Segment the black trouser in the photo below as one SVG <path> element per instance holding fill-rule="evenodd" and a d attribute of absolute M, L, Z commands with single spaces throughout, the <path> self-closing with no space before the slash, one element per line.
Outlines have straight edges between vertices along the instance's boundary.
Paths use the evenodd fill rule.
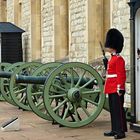
<path fill-rule="evenodd" d="M 123 105 L 124 103 L 124 94 L 120 96 L 116 93 L 112 93 L 114 94 L 109 94 L 109 105 L 110 109 L 111 121 L 112 131 L 117 132 L 115 133 L 127 132 L 127 126 L 125 113 Z"/>

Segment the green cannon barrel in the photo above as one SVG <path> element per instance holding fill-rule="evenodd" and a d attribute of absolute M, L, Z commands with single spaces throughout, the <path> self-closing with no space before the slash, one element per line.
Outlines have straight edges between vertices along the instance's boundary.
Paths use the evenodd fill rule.
<path fill-rule="evenodd" d="M 39 77 L 31 76 L 17 75 L 16 74 L 16 79 L 15 79 L 17 83 L 24 83 L 39 84 L 44 84 L 47 77 L 45 76 L 37 76 Z M 13 73 L 11 72 L 0 72 L 0 78 L 10 78 L 11 77 Z"/>
<path fill-rule="evenodd" d="M 47 78 L 47 76 L 35 76 L 21 75 L 16 75 L 16 83 L 20 83 L 35 84 L 44 84 Z M 0 78 L 10 78 L 13 73 L 11 72 L 0 72 Z M 82 79 L 79 85 L 81 85 L 79 86 L 83 85 L 88 82 L 89 79 L 83 78 Z M 88 88 L 91 88 L 92 86 L 97 84 L 96 80 L 92 82 L 88 85 L 87 89 Z M 71 81 L 71 77 L 65 77 L 67 82 L 70 83 Z M 79 79 L 79 77 L 75 77 L 74 79 L 74 83 L 77 83 Z M 61 78 L 57 77 L 55 77 L 59 80 L 61 80 Z"/>
<path fill-rule="evenodd" d="M 20 83 L 35 84 L 44 84 L 47 78 L 47 76 L 28 76 L 20 75 L 16 75 L 16 80 L 15 78 L 16 82 L 16 83 Z M 97 83 L 97 81 L 95 80 L 91 82 L 91 83 L 86 86 L 86 88 L 92 88 L 94 84 L 95 86 Z M 82 79 L 79 85 L 81 86 L 88 82 L 89 79 L 83 78 Z M 71 82 L 71 78 L 70 77 L 66 77 L 66 80 L 69 84 Z M 74 78 L 74 83 L 76 84 L 78 82 L 79 78 L 77 77 L 78 78 Z M 60 77 L 56 77 L 57 79 L 61 81 L 61 78 Z"/>
<path fill-rule="evenodd" d="M 48 76 L 28 76 L 20 75 L 16 75 L 16 80 L 15 78 L 16 82 L 17 83 L 21 83 L 34 84 L 44 84 L 47 77 Z"/>
<path fill-rule="evenodd" d="M 10 78 L 12 74 L 12 72 L 0 72 L 0 78 Z"/>

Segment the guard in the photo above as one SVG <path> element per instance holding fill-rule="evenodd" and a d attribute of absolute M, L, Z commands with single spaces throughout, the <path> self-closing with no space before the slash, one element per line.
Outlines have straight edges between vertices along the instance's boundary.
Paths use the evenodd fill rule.
<path fill-rule="evenodd" d="M 125 132 L 127 132 L 127 126 L 125 113 L 123 105 L 124 103 L 125 86 L 126 76 L 125 66 L 125 62 L 122 56 L 120 56 L 120 54 L 123 48 L 124 39 L 122 34 L 121 33 L 121 32 L 114 28 L 113 28 L 108 31 L 106 36 L 105 47 L 106 51 L 110 53 L 111 55 L 110 59 L 108 60 L 107 67 L 106 77 L 104 89 L 104 93 L 107 94 L 108 94 L 109 99 L 109 103 L 111 119 L 111 131 L 107 132 L 104 133 L 104 136 L 114 136 L 114 139 L 120 139 L 125 138 Z"/>

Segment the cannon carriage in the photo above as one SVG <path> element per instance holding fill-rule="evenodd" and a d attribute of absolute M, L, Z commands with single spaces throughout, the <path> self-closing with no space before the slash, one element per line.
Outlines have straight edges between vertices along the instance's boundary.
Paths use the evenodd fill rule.
<path fill-rule="evenodd" d="M 4 70 L 12 64 L 9 63 L 0 63 L 0 71 L 6 71 Z M 4 99 L 1 93 L 0 94 L 0 101 L 4 101 Z"/>
<path fill-rule="evenodd" d="M 33 63 L 29 63 L 21 64 L 20 66 L 15 68 L 12 72 L 6 71 L 1 71 L 0 74 L 1 80 L 8 79 L 6 84 L 8 85 L 7 91 L 8 99 L 10 99 L 12 104 L 17 106 L 25 110 L 31 110 L 40 117 L 50 121 L 54 121 L 63 126 L 72 127 L 79 127 L 84 126 L 92 122 L 98 117 L 101 112 L 103 108 L 109 111 L 108 101 L 103 92 L 103 85 L 104 81 L 100 74 L 91 66 L 83 63 L 78 62 L 60 63 L 56 62 L 44 64 L 38 63 Z"/>

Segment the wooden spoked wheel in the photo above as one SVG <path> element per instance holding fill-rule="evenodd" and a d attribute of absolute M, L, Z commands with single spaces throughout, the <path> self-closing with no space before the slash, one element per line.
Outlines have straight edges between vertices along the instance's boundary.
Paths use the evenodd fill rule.
<path fill-rule="evenodd" d="M 1 89 L 1 93 L 3 97 L 5 100 L 6 101 L 11 104 L 14 105 L 16 105 L 12 99 L 10 95 L 10 91 L 9 87 L 10 83 L 10 78 L 1 78 L 0 83 Z M 25 63 L 23 62 L 18 62 L 16 63 L 15 63 L 11 65 L 8 67 L 6 67 L 4 71 L 7 72 L 11 72 L 12 73 L 18 68 Z"/>
<path fill-rule="evenodd" d="M 84 126 L 90 123 L 96 119 L 102 110 L 105 100 L 105 96 L 103 93 L 103 81 L 101 77 L 96 70 L 92 67 L 86 64 L 78 62 L 70 62 L 72 63 L 67 63 L 60 66 L 49 74 L 45 83 L 44 96 L 44 103 L 47 110 L 49 114 L 55 121 L 64 126 L 71 127 L 79 127 Z M 77 72 L 77 75 L 73 74 Z"/>
<path fill-rule="evenodd" d="M 28 84 L 26 83 L 17 83 L 16 79 L 16 75 L 23 75 L 28 76 L 32 75 L 32 74 L 37 68 L 38 67 L 42 65 L 41 63 L 33 62 L 28 62 L 30 63 L 25 63 L 25 64 L 21 66 L 13 72 L 13 73 L 10 80 L 10 88 L 9 86 L 10 91 L 10 95 L 15 104 L 21 108 L 22 109 L 27 110 L 31 110 L 29 104 L 28 105 L 27 95 L 26 88 Z"/>
<path fill-rule="evenodd" d="M 13 64 L 7 63 L 0 63 L 0 71 L 5 71 L 6 68 L 12 65 Z M 0 91 L 0 101 L 4 101 L 4 99 Z M 0 80 L 1 80 L 1 79 L 0 78 Z"/>
<path fill-rule="evenodd" d="M 34 113 L 38 115 L 40 117 L 47 120 L 52 120 L 52 118 L 48 114 L 45 108 L 43 98 L 44 87 L 44 83 L 42 84 L 28 84 L 27 89 L 27 98 L 29 105 Z M 52 63 L 48 63 L 41 66 L 36 70 L 33 72 L 32 76 L 40 77 L 41 76 L 46 76 L 46 80 L 48 75 L 52 70 L 57 69 L 57 67 L 61 65 L 60 63 L 54 62 Z"/>

